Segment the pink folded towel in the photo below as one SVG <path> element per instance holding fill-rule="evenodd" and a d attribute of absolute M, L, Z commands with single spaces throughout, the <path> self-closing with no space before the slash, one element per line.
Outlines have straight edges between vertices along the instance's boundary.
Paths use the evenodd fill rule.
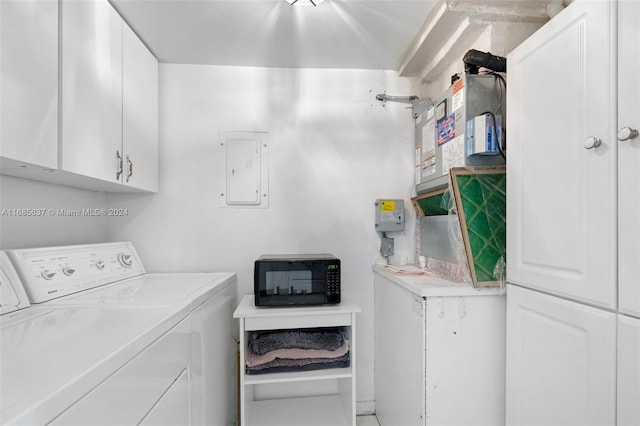
<path fill-rule="evenodd" d="M 290 348 L 273 350 L 261 355 L 254 354 L 251 350 L 247 350 L 245 354 L 246 367 L 254 367 L 274 361 L 276 359 L 295 359 L 324 358 L 331 359 L 341 357 L 348 353 L 349 349 L 348 341 L 345 339 L 341 347 L 335 350 L 311 349 Z"/>

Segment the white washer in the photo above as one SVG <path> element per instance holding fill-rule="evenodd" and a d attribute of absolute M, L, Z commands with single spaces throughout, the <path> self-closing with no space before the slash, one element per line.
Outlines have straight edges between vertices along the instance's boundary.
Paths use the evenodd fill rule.
<path fill-rule="evenodd" d="M 161 421 L 176 424 L 233 424 L 236 420 L 236 390 L 235 370 L 237 331 L 232 318 L 236 294 L 236 273 L 147 274 L 131 242 L 105 244 L 14 250 L 9 255 L 32 303 L 23 315 L 10 314 L 0 318 L 0 327 L 2 350 L 0 403 L 1 423 L 119 424 Z"/>
<path fill-rule="evenodd" d="M 21 424 L 48 424 L 83 398 L 143 352 L 156 341 L 171 333 L 176 326 L 187 314 L 186 309 L 180 311 L 168 308 L 160 308 L 140 310 L 132 309 L 63 306 L 58 307 L 35 306 L 0 318 L 1 361 L 0 366 L 0 423 L 4 425 Z M 130 394 L 132 400 L 149 412 L 144 395 L 156 396 L 164 391 L 162 383 L 149 383 L 141 391 Z M 189 366 L 188 348 L 178 348 L 168 356 L 183 368 Z M 99 424 L 110 417 L 100 417 L 98 408 L 95 417 L 85 418 L 84 424 Z M 130 374 L 132 387 L 143 383 L 134 383 L 136 378 L 144 378 L 142 374 Z M 157 360 L 145 356 L 150 365 L 157 364 Z M 130 415 L 126 419 L 141 418 Z M 118 407 L 118 413 L 126 412 Z"/>

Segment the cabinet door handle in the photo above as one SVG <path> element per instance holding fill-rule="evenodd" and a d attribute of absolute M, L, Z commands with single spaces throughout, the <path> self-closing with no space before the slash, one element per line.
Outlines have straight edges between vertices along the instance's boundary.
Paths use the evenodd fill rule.
<path fill-rule="evenodd" d="M 130 159 L 128 155 L 127 154 L 126 160 L 128 164 L 128 173 L 126 178 L 126 182 L 129 182 L 129 180 L 133 173 L 133 163 Z"/>
<path fill-rule="evenodd" d="M 619 130 L 617 134 L 617 139 L 620 141 L 626 141 L 634 138 L 638 136 L 639 132 L 638 130 L 630 128 L 631 127 L 624 127 L 620 129 Z"/>
<path fill-rule="evenodd" d="M 123 172 L 123 159 L 118 150 L 116 152 L 117 167 L 116 180 L 119 181 L 121 176 Z"/>
<path fill-rule="evenodd" d="M 602 140 L 596 137 L 590 136 L 585 139 L 583 144 L 585 149 L 590 149 L 599 147 L 602 143 Z"/>

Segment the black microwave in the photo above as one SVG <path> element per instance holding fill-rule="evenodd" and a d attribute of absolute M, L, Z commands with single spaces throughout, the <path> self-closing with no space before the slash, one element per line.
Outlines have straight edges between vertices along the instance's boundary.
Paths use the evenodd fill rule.
<path fill-rule="evenodd" d="M 331 254 L 310 254 L 308 255 L 264 255 L 255 260 L 254 277 L 254 293 L 256 306 L 281 306 L 339 304 L 341 292 L 340 277 L 341 277 L 340 260 Z"/>

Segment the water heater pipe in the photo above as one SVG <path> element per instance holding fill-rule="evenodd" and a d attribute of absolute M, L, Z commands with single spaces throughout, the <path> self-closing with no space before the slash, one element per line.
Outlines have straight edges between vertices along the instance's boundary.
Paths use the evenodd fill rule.
<path fill-rule="evenodd" d="M 379 94 L 375 96 L 377 100 L 385 102 L 388 101 L 400 102 L 413 104 L 413 100 L 414 101 L 420 98 L 417 96 L 393 96 L 385 94 Z"/>

